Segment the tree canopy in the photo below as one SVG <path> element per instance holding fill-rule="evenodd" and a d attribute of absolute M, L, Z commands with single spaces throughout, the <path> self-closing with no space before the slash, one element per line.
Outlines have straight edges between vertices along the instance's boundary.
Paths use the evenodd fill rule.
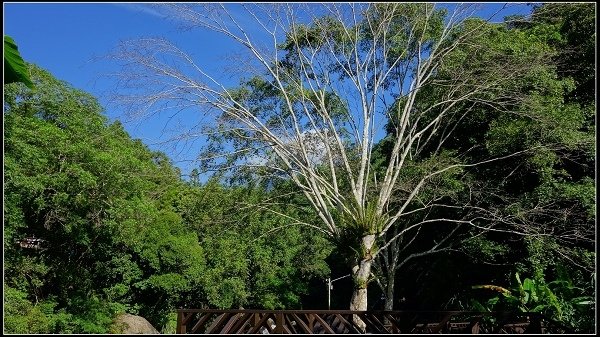
<path fill-rule="evenodd" d="M 167 155 L 131 138 L 119 121 L 109 122 L 96 98 L 15 57 L 17 68 L 31 80 L 4 81 L 4 195 L 5 333 L 118 333 L 112 323 L 117 313 L 141 314 L 164 333 L 173 333 L 174 308 L 323 309 L 323 277 L 350 274 L 354 277 L 340 282 L 333 298 L 333 308 L 423 310 L 536 311 L 582 332 L 594 330 L 596 196 L 595 191 L 594 6 L 590 4 L 536 4 L 529 15 L 508 17 L 496 24 L 475 15 L 473 4 L 449 6 L 428 3 L 298 4 L 170 4 L 154 6 L 186 29 L 212 30 L 237 43 L 245 54 L 236 62 L 235 83 L 221 83 L 196 59 L 164 38 L 124 41 L 109 58 L 123 66 L 117 77 L 115 101 L 135 116 L 147 118 L 171 109 L 195 122 L 200 114 L 207 123 L 190 125 L 179 140 L 204 134 L 206 145 L 199 150 L 199 164 L 186 180 Z"/>
<path fill-rule="evenodd" d="M 265 212 L 258 205 L 258 200 L 269 197 L 267 193 L 251 189 L 227 189 L 213 182 L 202 186 L 192 185 L 180 179 L 178 171 L 163 153 L 151 151 L 138 140 L 131 139 L 118 121 L 109 124 L 95 98 L 56 79 L 45 71 L 31 64 L 29 68 L 37 89 L 33 91 L 19 83 L 5 87 L 5 220 L 4 224 L 6 312 L 5 331 L 22 333 L 37 332 L 107 333 L 115 313 L 124 311 L 142 314 L 159 327 L 165 326 L 174 308 L 184 306 L 205 306 L 228 308 L 246 305 L 268 308 L 297 307 L 311 277 L 325 273 L 328 246 L 316 236 L 307 241 L 299 228 L 282 226 L 281 218 Z M 42 243 L 39 247 L 24 248 L 19 244 L 29 238 L 39 238 Z M 235 215 L 242 199 L 249 213 Z M 273 234 L 267 237 L 258 235 L 272 229 Z"/>

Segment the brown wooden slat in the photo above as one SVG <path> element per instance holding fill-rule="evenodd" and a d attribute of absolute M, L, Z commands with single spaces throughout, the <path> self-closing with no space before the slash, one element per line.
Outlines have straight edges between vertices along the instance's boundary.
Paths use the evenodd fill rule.
<path fill-rule="evenodd" d="M 318 315 L 314 315 L 314 318 L 321 323 L 321 325 L 327 332 L 331 334 L 335 334 L 335 333 L 327 323 Z"/>
<path fill-rule="evenodd" d="M 370 332 L 374 332 L 379 333 L 380 332 L 377 326 L 376 322 L 372 321 L 370 315 L 365 314 L 367 313 L 362 313 L 360 314 L 356 314 L 365 324 L 365 330 L 371 330 Z M 375 331 L 371 331 L 374 329 L 373 328 L 377 329 Z"/>
<path fill-rule="evenodd" d="M 334 319 L 333 323 L 335 328 L 336 333 L 338 333 L 345 334 L 350 332 L 350 330 L 342 316 L 337 314 L 334 314 Z"/>
<path fill-rule="evenodd" d="M 291 314 L 298 326 L 300 326 L 304 332 L 305 333 L 309 334 L 313 334 L 313 332 L 311 328 L 296 314 Z"/>
<path fill-rule="evenodd" d="M 207 330 L 207 334 L 212 334 L 216 333 L 229 317 L 230 313 L 223 313 L 215 319 L 211 325 Z"/>
<path fill-rule="evenodd" d="M 332 326 L 336 332 L 337 333 L 345 334 L 350 332 L 352 328 L 352 326 L 348 324 L 347 320 L 346 320 L 340 315 L 334 312 L 333 316 L 334 320 Z"/>
<path fill-rule="evenodd" d="M 193 312 L 189 313 L 189 315 L 185 315 L 185 312 L 181 313 L 183 314 L 182 319 L 182 324 L 185 325 L 187 324 L 190 319 L 194 314 Z"/>
<path fill-rule="evenodd" d="M 345 319 L 341 314 L 337 314 L 338 313 L 335 314 L 349 331 L 351 333 L 359 333 L 358 330 L 358 326 L 357 328 L 351 318 L 349 322 L 347 319 Z"/>
<path fill-rule="evenodd" d="M 295 327 L 299 324 L 294 322 L 296 321 L 292 320 L 292 315 L 290 314 L 288 315 L 284 315 L 285 325 L 290 334 L 297 334 L 299 333 L 297 327 Z"/>
<path fill-rule="evenodd" d="M 265 314 L 255 325 L 248 333 L 252 334 L 256 334 L 258 331 L 268 319 L 270 315 L 271 314 Z"/>
<path fill-rule="evenodd" d="M 293 334 L 297 334 L 298 333 L 296 327 L 295 329 L 295 324 L 292 324 L 291 315 L 284 315 L 283 317 L 285 330 L 290 331 L 285 333 Z"/>
<path fill-rule="evenodd" d="M 361 327 L 357 325 L 354 321 L 353 316 L 353 314 L 351 314 L 346 316 L 345 319 L 350 325 L 354 330 L 352 333 L 356 333 L 358 334 L 362 333 L 361 331 Z M 342 316 L 344 315 L 342 314 L 341 314 Z"/>
<path fill-rule="evenodd" d="M 231 332 L 234 333 L 240 333 L 246 323 L 252 318 L 254 314 L 252 313 L 243 313 L 242 316 L 231 328 Z"/>
<path fill-rule="evenodd" d="M 325 329 L 320 322 L 315 319 L 315 323 L 314 321 L 313 326 L 312 330 L 314 331 L 315 334 L 327 333 L 325 331 Z"/>
<path fill-rule="evenodd" d="M 203 325 L 213 316 L 212 313 L 207 313 L 203 316 L 201 316 L 197 323 L 194 325 L 190 332 L 191 333 L 197 333 L 198 329 Z"/>
<path fill-rule="evenodd" d="M 282 333 L 291 334 L 293 334 L 293 332 L 291 332 L 287 325 L 284 325 L 282 331 Z"/>
<path fill-rule="evenodd" d="M 444 326 L 454 315 L 455 314 L 450 313 L 448 314 L 447 314 L 437 326 L 432 329 L 431 333 L 438 333 Z"/>
<path fill-rule="evenodd" d="M 384 324 L 374 315 L 365 313 L 366 314 L 360 315 L 366 317 L 367 317 L 373 327 L 376 327 L 378 333 L 380 333 L 387 332 L 387 331 Z"/>
<path fill-rule="evenodd" d="M 232 316 L 221 330 L 220 334 L 229 334 L 233 326 L 233 325 L 237 323 L 239 319 L 243 314 L 242 314 L 239 313 Z"/>
<path fill-rule="evenodd" d="M 341 322 L 340 321 L 335 315 L 330 315 L 327 317 L 326 318 L 328 322 L 331 321 L 330 326 L 336 333 L 339 333 L 338 328 Z"/>
<path fill-rule="evenodd" d="M 388 313 L 389 314 L 384 314 L 384 316 L 392 325 L 395 330 L 396 331 L 392 330 L 391 333 L 401 333 L 400 325 L 396 319 L 393 315 Z"/>

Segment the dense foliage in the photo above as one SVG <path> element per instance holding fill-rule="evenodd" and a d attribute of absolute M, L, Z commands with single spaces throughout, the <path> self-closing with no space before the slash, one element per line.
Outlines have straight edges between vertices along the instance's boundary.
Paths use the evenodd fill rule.
<path fill-rule="evenodd" d="M 139 313 L 159 327 L 167 323 L 173 309 L 181 306 L 230 308 L 241 306 L 272 308 L 299 307 L 299 295 L 307 292 L 306 285 L 309 278 L 327 271 L 324 259 L 328 252 L 327 247 L 316 237 L 304 235 L 301 228 L 285 226 L 267 235 L 267 230 L 281 225 L 281 218 L 255 207 L 253 203 L 268 196 L 263 192 L 251 189 L 227 189 L 213 182 L 200 186 L 184 182 L 164 154 L 151 151 L 138 140 L 132 140 L 119 122 L 108 123 L 94 98 L 54 78 L 33 65 L 30 69 L 37 89 L 32 90 L 20 84 L 6 85 L 4 98 L 5 140 L 5 189 L 4 238 L 6 332 L 73 332 L 102 333 L 109 329 L 114 315 L 119 312 Z M 26 238 L 43 239 L 40 248 L 23 248 L 18 244 Z M 242 200 L 248 212 L 237 212 Z"/>
<path fill-rule="evenodd" d="M 164 153 L 152 151 L 140 141 L 132 139 L 119 122 L 108 122 L 95 98 L 57 79 L 35 65 L 27 65 L 34 87 L 15 82 L 4 87 L 4 333 L 110 333 L 115 315 L 125 312 L 142 315 L 163 332 L 173 332 L 173 308 L 325 308 L 323 277 L 348 275 L 347 260 L 355 244 L 344 237 L 333 243 L 308 226 L 301 226 L 289 219 L 302 218 L 305 225 L 319 220 L 308 200 L 297 193 L 293 183 L 279 177 L 258 181 L 254 170 L 241 171 L 200 182 L 196 170 L 186 182 Z M 595 171 L 594 6 L 590 4 L 536 4 L 531 18 L 512 17 L 502 24 L 488 24 L 476 19 L 466 23 L 480 28 L 480 34 L 456 48 L 435 75 L 438 80 L 457 78 L 477 82 L 477 76 L 502 76 L 502 61 L 537 65 L 477 97 L 479 104 L 456 105 L 458 125 L 450 137 L 408 159 L 393 198 L 400 201 L 421 174 L 447 163 L 478 162 L 520 151 L 524 154 L 506 160 L 452 170 L 437 177 L 408 209 L 428 200 L 443 200 L 448 207 L 434 210 L 436 217 L 458 219 L 470 213 L 460 206 L 468 203 L 495 215 L 479 219 L 477 225 L 484 227 L 502 220 L 501 231 L 476 231 L 471 227 L 444 227 L 438 222 L 390 245 L 384 253 L 401 262 L 392 266 L 388 259 L 373 270 L 381 289 L 373 282 L 368 309 L 386 308 L 428 310 L 452 309 L 538 311 L 579 331 L 592 331 L 595 323 Z M 257 79 L 250 79 L 235 93 L 252 102 L 257 111 L 269 111 L 277 95 Z M 374 149 L 374 170 L 384 170 L 391 150 L 389 133 Z M 351 278 L 336 284 L 332 308 L 346 308 L 352 289 Z M 491 95 L 506 95 L 520 92 L 524 98 L 499 107 L 486 103 Z M 416 108 L 446 94 L 433 85 L 416 98 Z M 326 101 L 339 118 L 344 107 L 332 95 Z M 403 219 L 402 228 L 424 219 L 416 216 Z M 23 245 L 26 239 L 41 239 L 34 247 Z M 298 60 L 285 59 L 292 72 Z M 322 21 L 335 32 L 335 22 Z M 229 139 L 212 139 L 215 146 Z M 394 200 L 389 207 L 401 207 Z M 399 99 L 392 108 L 404 104 Z"/>
<path fill-rule="evenodd" d="M 449 62 L 437 76 L 452 76 L 469 71 L 474 62 L 502 63 L 506 55 L 517 55 L 521 58 L 535 57 L 538 65 L 507 83 L 506 91 L 526 92 L 526 99 L 514 101 L 512 109 L 500 109 L 481 98 L 483 104 L 461 107 L 469 114 L 459 115 L 463 121 L 441 147 L 431 149 L 415 159 L 415 167 L 429 165 L 432 154 L 444 151 L 451 156 L 458 153 L 463 155 L 454 159 L 475 162 L 526 150 L 522 155 L 494 163 L 467 168 L 460 175 L 440 180 L 442 196 L 458 207 L 465 198 L 476 199 L 478 206 L 494 213 L 494 217 L 481 218 L 480 225 L 485 226 L 496 221 L 504 222 L 504 232 L 490 231 L 483 235 L 474 233 L 455 233 L 444 254 L 424 257 L 405 266 L 396 276 L 396 305 L 422 309 L 452 308 L 457 309 L 538 311 L 582 331 L 592 331 L 594 322 L 595 255 L 594 251 L 595 229 L 595 103 L 592 98 L 594 90 L 589 79 L 593 65 L 590 48 L 594 43 L 593 19 L 594 7 L 588 4 L 550 4 L 535 7 L 532 18 L 510 17 L 503 25 L 487 25 L 478 42 L 455 50 L 456 63 Z M 421 233 L 420 245 L 433 245 L 445 229 L 438 227 Z M 384 163 L 389 145 L 386 137 L 378 146 Z M 435 87 L 421 100 L 436 99 Z M 409 303 L 397 303 L 398 298 L 409 297 Z M 411 255 L 411 249 L 403 248 L 404 257 Z M 493 289 L 510 289 L 514 291 L 497 292 Z M 400 275 L 416 275 L 408 280 Z M 477 54 L 471 46 L 478 46 Z"/>
<path fill-rule="evenodd" d="M 525 74 L 518 82 L 520 90 L 528 90 L 529 98 L 521 115 L 499 117 L 487 124 L 486 144 L 488 149 L 497 153 L 511 148 L 542 144 L 546 145 L 518 160 L 512 161 L 500 168 L 489 168 L 475 173 L 480 180 L 497 187 L 494 202 L 521 224 L 530 225 L 535 235 L 518 240 L 502 235 L 488 235 L 486 245 L 504 245 L 503 256 L 495 255 L 495 262 L 508 264 L 512 261 L 512 268 L 503 268 L 505 275 L 488 276 L 488 280 L 509 287 L 516 287 L 516 297 L 501 296 L 506 308 L 537 311 L 582 331 L 593 331 L 594 319 L 595 257 L 594 248 L 596 207 L 594 182 L 595 142 L 595 103 L 589 93 L 593 91 L 589 79 L 592 62 L 589 47 L 595 36 L 589 20 L 593 20 L 594 10 L 592 5 L 549 4 L 535 7 L 531 21 L 526 25 L 518 25 L 512 29 L 537 41 L 551 51 L 552 58 L 546 62 L 544 67 L 531 74 Z M 512 174 L 499 176 L 500 169 Z"/>

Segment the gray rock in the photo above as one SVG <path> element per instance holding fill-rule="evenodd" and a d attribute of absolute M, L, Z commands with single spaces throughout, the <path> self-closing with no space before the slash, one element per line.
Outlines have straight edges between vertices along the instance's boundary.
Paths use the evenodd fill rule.
<path fill-rule="evenodd" d="M 159 334 L 159 332 L 143 317 L 125 313 L 117 316 L 110 331 L 114 331 L 115 333 L 132 334 Z"/>

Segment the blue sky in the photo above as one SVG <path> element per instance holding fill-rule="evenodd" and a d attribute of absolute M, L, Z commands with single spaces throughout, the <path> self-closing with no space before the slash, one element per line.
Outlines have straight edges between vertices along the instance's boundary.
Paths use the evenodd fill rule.
<path fill-rule="evenodd" d="M 121 119 L 132 137 L 139 138 L 152 149 L 165 151 L 184 172 L 188 173 L 192 166 L 185 159 L 191 159 L 200 144 L 196 143 L 184 149 L 170 145 L 159 145 L 165 136 L 163 132 L 165 121 L 159 118 L 131 122 L 126 120 L 117 108 L 108 107 L 106 94 L 111 88 L 111 81 L 101 76 L 116 69 L 114 64 L 96 58 L 107 54 L 122 40 L 140 37 L 165 37 L 192 54 L 201 55 L 202 61 L 216 70 L 226 66 L 223 55 L 238 48 L 216 33 L 199 33 L 179 30 L 174 23 L 167 20 L 148 5 L 133 3 L 28 3 L 4 3 L 4 33 L 13 37 L 19 47 L 20 53 L 27 62 L 34 63 L 51 72 L 54 76 L 98 97 L 102 105 L 107 107 L 106 115 L 112 120 Z M 530 7 L 520 4 L 510 4 L 504 15 L 529 11 Z M 482 13 L 489 13 L 502 4 L 487 5 Z"/>
<path fill-rule="evenodd" d="M 141 4 L 99 3 L 62 4 L 40 3 L 23 4 L 19 3 L 4 3 L 4 33 L 14 38 L 24 59 L 28 62 L 34 63 L 51 72 L 54 76 L 96 96 L 103 106 L 107 107 L 106 114 L 111 121 L 118 119 L 123 121 L 128 132 L 135 138 L 139 138 L 153 149 L 165 151 L 186 173 L 189 168 L 184 160 L 194 156 L 191 152 L 181 153 L 179 148 L 159 144 L 164 138 L 163 131 L 165 120 L 153 119 L 128 122 L 119 109 L 109 107 L 107 95 L 111 87 L 111 81 L 104 75 L 116 69 L 115 65 L 106 60 L 98 59 L 111 51 L 120 41 L 133 38 L 153 36 L 158 37 L 163 36 L 187 49 L 191 49 L 200 44 L 206 47 L 201 50 L 206 62 L 219 66 L 223 54 L 234 47 L 217 34 L 205 34 L 191 37 L 192 33 L 179 30 L 173 23 L 166 20 L 152 8 Z"/>

